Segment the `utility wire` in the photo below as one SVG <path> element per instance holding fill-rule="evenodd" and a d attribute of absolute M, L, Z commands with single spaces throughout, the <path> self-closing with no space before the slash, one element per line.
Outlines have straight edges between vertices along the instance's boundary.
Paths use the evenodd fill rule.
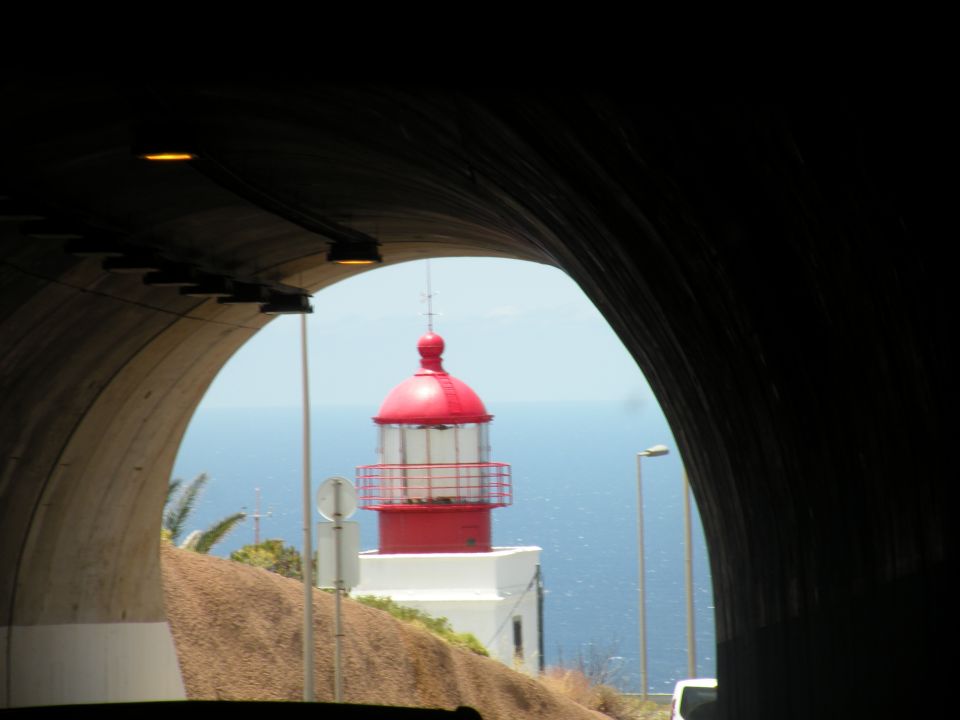
<path fill-rule="evenodd" d="M 539 573 L 535 572 L 525 589 L 521 594 L 513 605 L 498 629 L 496 630 L 491 639 L 487 644 L 486 647 L 490 647 L 503 631 L 508 621 L 513 618 L 513 613 L 520 603 L 534 586 Z"/>

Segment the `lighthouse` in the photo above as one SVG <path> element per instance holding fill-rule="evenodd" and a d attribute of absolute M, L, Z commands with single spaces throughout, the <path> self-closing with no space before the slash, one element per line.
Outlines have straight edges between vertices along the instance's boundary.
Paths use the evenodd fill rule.
<path fill-rule="evenodd" d="M 379 547 L 360 554 L 360 581 L 352 594 L 384 596 L 437 617 L 446 617 L 456 631 L 473 633 L 494 658 L 533 675 L 543 668 L 540 547 L 500 547 L 492 544 L 491 511 L 513 504 L 510 465 L 490 460 L 490 426 L 493 418 L 478 395 L 467 384 L 449 374 L 443 367 L 444 340 L 430 329 L 416 344 L 420 357 L 419 370 L 391 390 L 373 420 L 378 430 L 378 464 L 357 466 L 357 488 L 360 507 L 378 513 Z"/>

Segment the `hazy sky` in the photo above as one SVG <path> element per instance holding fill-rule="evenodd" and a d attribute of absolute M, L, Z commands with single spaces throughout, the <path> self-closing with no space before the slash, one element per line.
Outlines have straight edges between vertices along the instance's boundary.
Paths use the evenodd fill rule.
<path fill-rule="evenodd" d="M 560 270 L 535 263 L 489 258 L 450 258 L 430 260 L 435 313 L 434 328 L 446 341 L 445 369 L 475 389 L 488 407 L 502 401 L 587 400 L 620 401 L 633 407 L 653 402 L 649 387 L 632 358 L 584 293 Z M 369 404 L 374 412 L 390 389 L 417 370 L 419 359 L 415 343 L 426 330 L 426 261 L 415 261 L 364 272 L 317 293 L 313 299 L 314 313 L 308 316 L 308 342 L 312 404 Z M 278 316 L 228 362 L 203 399 L 206 407 L 300 405 L 300 317 Z"/>

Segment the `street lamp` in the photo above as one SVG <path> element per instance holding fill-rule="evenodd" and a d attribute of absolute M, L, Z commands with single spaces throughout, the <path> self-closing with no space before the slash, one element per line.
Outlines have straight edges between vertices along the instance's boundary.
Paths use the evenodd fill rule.
<path fill-rule="evenodd" d="M 643 701 L 648 698 L 648 681 L 647 658 L 645 597 L 645 564 L 642 485 L 641 466 L 641 458 L 661 456 L 668 453 L 669 449 L 662 444 L 653 446 L 643 451 L 637 453 L 636 464 L 638 508 L 638 550 L 639 580 L 638 584 L 639 598 L 639 632 L 641 653 L 640 657 L 641 671 L 641 688 Z"/>
<path fill-rule="evenodd" d="M 301 314 L 302 417 L 303 444 L 302 453 L 303 548 L 302 561 L 302 572 L 304 599 L 302 650 L 303 662 L 303 702 L 315 702 L 314 679 L 314 663 L 313 614 L 312 538 L 313 522 L 311 512 L 311 494 L 310 413 L 308 374 L 307 331 L 306 314 Z"/>
<path fill-rule="evenodd" d="M 696 662 L 693 597 L 691 520 L 691 507 L 689 483 L 687 473 L 684 468 L 682 487 L 684 512 L 685 580 L 688 660 L 688 677 L 692 678 L 696 677 Z"/>

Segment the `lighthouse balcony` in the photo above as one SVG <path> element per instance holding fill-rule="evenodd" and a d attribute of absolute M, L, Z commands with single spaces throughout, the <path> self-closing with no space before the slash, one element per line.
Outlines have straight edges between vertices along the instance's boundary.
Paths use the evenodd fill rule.
<path fill-rule="evenodd" d="M 510 465 L 505 463 L 485 462 L 479 463 L 431 464 L 376 464 L 357 467 L 357 493 L 360 507 L 368 509 L 399 509 L 405 506 L 413 508 L 433 507 L 468 506 L 472 508 L 506 506 L 512 504 L 512 489 Z"/>

